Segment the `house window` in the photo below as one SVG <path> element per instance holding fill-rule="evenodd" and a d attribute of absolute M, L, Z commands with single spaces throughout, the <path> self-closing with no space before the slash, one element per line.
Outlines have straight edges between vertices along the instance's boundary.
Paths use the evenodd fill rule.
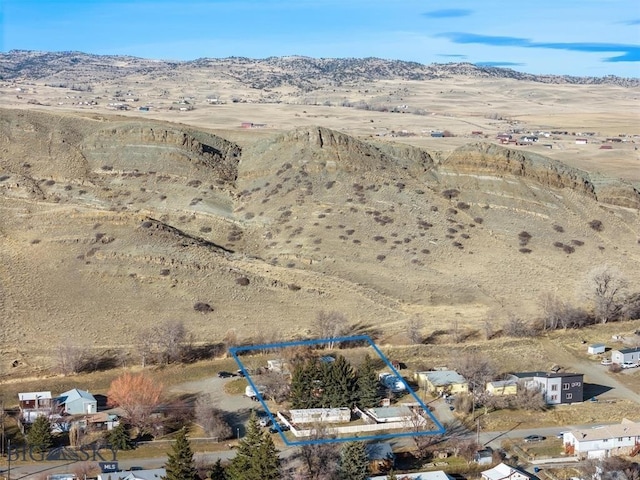
<path fill-rule="evenodd" d="M 558 390 L 558 386 L 557 384 L 553 384 L 552 386 L 551 384 L 551 391 L 556 391 Z"/>
<path fill-rule="evenodd" d="M 609 439 L 606 438 L 602 440 L 604 442 L 602 443 L 607 443 Z"/>
<path fill-rule="evenodd" d="M 570 388 L 570 384 L 568 383 L 564 383 L 563 386 L 563 390 L 568 390 Z"/>
<path fill-rule="evenodd" d="M 556 395 L 551 395 L 550 399 L 552 400 L 550 401 L 554 401 L 558 399 L 558 396 Z"/>
<path fill-rule="evenodd" d="M 572 399 L 572 393 L 567 393 L 566 395 L 566 399 L 568 400 Z"/>

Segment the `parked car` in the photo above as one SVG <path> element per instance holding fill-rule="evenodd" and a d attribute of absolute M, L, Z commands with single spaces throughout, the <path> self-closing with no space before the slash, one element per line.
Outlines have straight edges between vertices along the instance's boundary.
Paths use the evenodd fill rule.
<path fill-rule="evenodd" d="M 621 364 L 621 368 L 625 369 L 638 367 L 638 364 L 631 362 L 624 362 Z"/>
<path fill-rule="evenodd" d="M 227 371 L 219 371 L 217 375 L 219 379 L 220 378 L 228 378 L 236 376 L 232 373 Z"/>
<path fill-rule="evenodd" d="M 278 423 L 279 424 L 274 424 L 269 428 L 270 433 L 278 433 L 280 428 L 280 430 L 284 432 L 289 430 L 289 428 L 286 424 Z"/>
<path fill-rule="evenodd" d="M 245 377 L 245 373 L 242 371 L 244 370 L 238 369 L 236 373 L 237 376 L 241 377 Z"/>
<path fill-rule="evenodd" d="M 607 358 L 603 359 L 602 358 L 601 363 L 600 361 L 601 365 L 608 366 L 612 365 L 612 360 L 610 359 L 605 359 Z"/>
<path fill-rule="evenodd" d="M 524 442 L 529 443 L 544 441 L 546 438 L 546 437 L 539 435 L 531 435 L 524 437 Z"/>

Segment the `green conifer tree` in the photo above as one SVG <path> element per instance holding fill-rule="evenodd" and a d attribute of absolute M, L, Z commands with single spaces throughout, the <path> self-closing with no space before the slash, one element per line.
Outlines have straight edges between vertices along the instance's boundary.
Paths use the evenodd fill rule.
<path fill-rule="evenodd" d="M 212 469 L 209 473 L 209 480 L 227 480 L 227 475 L 226 477 L 225 469 L 222 464 L 221 459 L 218 459 L 214 465 L 213 465 Z"/>
<path fill-rule="evenodd" d="M 359 441 L 354 441 L 345 444 L 341 450 L 341 454 L 339 470 L 339 476 L 340 480 L 367 480 L 369 473 L 369 462 L 364 443 Z"/>
<path fill-rule="evenodd" d="M 172 451 L 168 454 L 168 458 L 165 467 L 167 476 L 161 477 L 165 480 L 199 480 L 193 457 L 193 452 L 186 435 L 186 431 L 183 427 L 177 434 L 175 441 L 172 445 Z"/>
<path fill-rule="evenodd" d="M 239 444 L 236 456 L 232 460 L 229 466 L 226 470 L 226 475 L 229 480 L 279 480 L 279 460 L 278 455 L 270 435 L 266 432 L 262 432 L 258 423 L 257 416 L 253 412 L 247 426 L 247 431 L 246 435 Z"/>
<path fill-rule="evenodd" d="M 356 390 L 356 378 L 353 368 L 343 355 L 339 355 L 331 365 L 330 373 L 331 391 L 331 395 L 329 399 L 329 406 L 337 408 L 340 407 L 346 407 L 350 408 L 354 405 Z"/>
<path fill-rule="evenodd" d="M 398 480 L 398 478 L 393 469 L 391 469 L 388 474 L 386 480 Z"/>
<path fill-rule="evenodd" d="M 28 430 L 26 437 L 27 443 L 35 452 L 40 453 L 45 451 L 53 445 L 53 441 L 51 433 L 51 426 L 47 417 L 43 416 L 38 416 Z"/>
<path fill-rule="evenodd" d="M 129 430 L 123 422 L 121 422 L 110 431 L 108 438 L 109 443 L 111 447 L 120 450 L 131 450 L 133 447 L 130 436 Z"/>
<path fill-rule="evenodd" d="M 357 403 L 360 408 L 372 408 L 378 406 L 379 402 L 379 397 L 378 393 L 379 389 L 379 384 L 374 366 L 371 357 L 367 354 L 364 359 L 362 364 L 358 370 L 357 375 Z"/>
<path fill-rule="evenodd" d="M 301 364 L 296 365 L 292 374 L 289 398 L 292 408 L 296 409 L 303 408 L 310 408 L 313 401 L 312 394 L 313 382 L 310 370 L 310 366 L 309 361 Z"/>

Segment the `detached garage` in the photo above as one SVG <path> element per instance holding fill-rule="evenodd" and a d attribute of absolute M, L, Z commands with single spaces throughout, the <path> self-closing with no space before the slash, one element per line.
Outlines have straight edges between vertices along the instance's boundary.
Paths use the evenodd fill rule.
<path fill-rule="evenodd" d="M 606 348 L 605 344 L 597 343 L 598 344 L 593 344 L 588 346 L 588 354 L 592 354 L 592 355 L 605 353 Z"/>

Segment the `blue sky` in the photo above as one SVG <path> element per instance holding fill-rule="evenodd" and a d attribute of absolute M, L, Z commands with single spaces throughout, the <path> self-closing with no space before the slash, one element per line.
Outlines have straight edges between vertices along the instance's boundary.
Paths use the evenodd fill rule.
<path fill-rule="evenodd" d="M 610 74 L 640 78 L 640 0 L 540 0 L 533 2 L 485 0 L 451 0 L 447 2 L 388 0 L 98 0 L 0 0 L 0 52 L 15 49 L 58 51 L 72 50 L 100 54 L 124 54 L 157 59 L 188 60 L 203 57 L 244 56 L 254 58 L 288 55 L 303 55 L 315 57 L 377 57 L 430 63 L 465 62 L 509 67 L 524 72 L 601 76 Z"/>

